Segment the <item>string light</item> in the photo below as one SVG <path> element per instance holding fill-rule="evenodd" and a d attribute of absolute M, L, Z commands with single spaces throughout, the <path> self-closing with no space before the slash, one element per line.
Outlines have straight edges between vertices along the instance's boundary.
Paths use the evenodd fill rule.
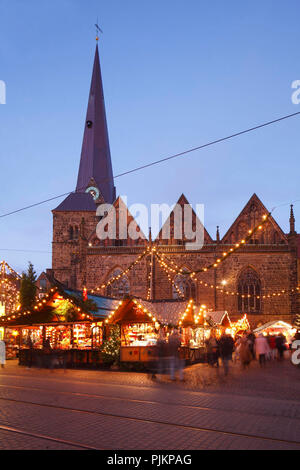
<path fill-rule="evenodd" d="M 95 289 L 90 290 L 90 293 L 94 295 L 95 291 L 99 291 L 106 288 L 115 282 L 119 280 L 130 272 L 137 264 L 141 262 L 144 257 L 149 253 L 149 247 L 147 247 L 147 249 L 127 268 L 121 273 L 111 278 L 105 283 L 102 284 L 101 287 L 93 288 Z"/>
<path fill-rule="evenodd" d="M 202 273 L 214 268 L 218 268 L 226 259 L 236 252 L 250 240 L 256 232 L 261 231 L 263 227 L 267 222 L 271 215 L 271 211 L 270 213 L 263 215 L 262 220 L 255 228 L 248 231 L 248 235 L 237 243 L 236 243 L 234 247 L 229 249 L 228 251 L 223 252 L 222 256 L 214 262 L 207 266 L 199 269 L 192 272 L 185 271 L 181 269 L 174 263 L 174 268 L 172 268 L 174 273 L 179 274 L 194 276 L 198 273 Z"/>
<path fill-rule="evenodd" d="M 45 295 L 46 300 L 40 301 L 38 298 L 32 308 L 32 311 L 28 311 L 20 312 L 13 317 L 6 318 L 7 316 L 2 318 L 1 321 L 9 321 L 13 318 L 14 319 L 20 318 L 42 310 L 48 302 L 52 301 L 55 295 L 59 294 L 59 300 L 65 299 L 69 301 L 81 316 L 82 319 L 86 319 L 93 320 L 94 317 L 90 314 L 80 313 L 82 312 L 81 308 L 77 306 L 73 299 L 71 299 L 64 293 L 59 292 L 57 287 L 51 288 L 49 293 Z"/>

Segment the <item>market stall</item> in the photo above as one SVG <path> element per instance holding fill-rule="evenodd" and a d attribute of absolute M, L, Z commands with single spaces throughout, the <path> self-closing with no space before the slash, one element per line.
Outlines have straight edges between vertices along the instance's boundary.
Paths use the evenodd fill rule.
<path fill-rule="evenodd" d="M 265 324 L 260 326 L 254 330 L 255 335 L 256 334 L 262 334 L 265 336 L 276 336 L 280 334 L 283 334 L 286 338 L 287 344 L 291 344 L 291 342 L 297 331 L 292 325 L 286 322 L 279 320 L 275 321 L 271 321 Z"/>
<path fill-rule="evenodd" d="M 208 325 L 215 330 L 216 336 L 217 338 L 221 336 L 224 330 L 229 334 L 232 334 L 232 324 L 230 320 L 229 315 L 227 311 L 218 311 L 214 312 L 208 312 L 206 317 Z"/>
<path fill-rule="evenodd" d="M 179 319 L 186 310 L 189 302 L 167 301 L 162 301 L 152 302 L 134 298 L 129 298 L 121 302 L 117 309 L 109 317 L 106 321 L 106 325 L 120 325 L 120 338 L 121 342 L 120 349 L 120 358 L 121 362 L 141 362 L 146 363 L 152 361 L 157 355 L 156 346 L 159 334 L 159 330 L 162 328 L 166 331 L 178 325 Z"/>
<path fill-rule="evenodd" d="M 207 315 L 206 306 L 197 307 L 191 299 L 186 310 L 180 320 L 179 325 L 182 335 L 182 349 L 185 359 L 190 363 L 206 362 L 206 342 L 210 335 L 211 329 L 206 320 Z"/>
<path fill-rule="evenodd" d="M 55 357 L 63 358 L 62 363 L 70 367 L 82 365 L 86 366 L 90 365 L 94 366 L 101 363 L 100 351 L 105 337 L 105 319 L 113 310 L 119 302 L 113 299 L 97 296 L 90 296 L 89 303 L 86 307 L 82 305 L 81 294 L 75 291 L 63 291 L 56 289 L 52 289 L 49 293 L 37 302 L 31 312 L 24 312 L 2 320 L 4 324 L 4 337 L 7 347 L 8 357 L 19 357 L 20 365 L 41 365 L 41 357 L 48 355 L 55 361 Z M 92 312 L 88 311 L 89 307 L 93 308 Z"/>

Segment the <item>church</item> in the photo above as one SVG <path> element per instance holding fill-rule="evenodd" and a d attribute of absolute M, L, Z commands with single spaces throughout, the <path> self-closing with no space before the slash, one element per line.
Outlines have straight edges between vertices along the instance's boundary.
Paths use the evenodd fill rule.
<path fill-rule="evenodd" d="M 150 229 L 148 240 L 142 233 L 138 240 L 116 238 L 101 240 L 97 237 L 96 228 L 100 219 L 95 212 L 102 203 L 113 204 L 118 214 L 125 204 L 116 195 L 111 158 L 98 44 L 95 55 L 76 190 L 53 210 L 53 233 L 52 270 L 48 270 L 55 279 L 72 289 L 83 289 L 109 297 L 122 298 L 128 294 L 149 300 L 194 299 L 198 305 L 206 305 L 211 311 L 228 311 L 231 319 L 235 320 L 246 313 L 252 327 L 274 320 L 282 320 L 292 323 L 296 314 L 300 312 L 299 280 L 300 256 L 300 235 L 296 233 L 293 205 L 287 215 L 290 222 L 290 232 L 285 233 L 270 214 L 261 231 L 253 230 L 269 212 L 257 195 L 253 195 L 222 239 L 218 227 L 215 236 L 210 235 L 204 228 L 204 246 L 198 250 L 190 250 L 184 239 L 177 239 L 173 230 L 174 214 L 170 214 L 169 220 L 171 237 L 164 239 L 162 230 L 156 240 L 152 240 Z M 181 207 L 190 203 L 182 194 L 177 202 Z M 127 208 L 127 224 L 135 222 Z M 193 212 L 193 224 L 196 216 Z M 247 238 L 249 232 L 254 235 Z M 220 262 L 224 254 L 226 259 Z"/>

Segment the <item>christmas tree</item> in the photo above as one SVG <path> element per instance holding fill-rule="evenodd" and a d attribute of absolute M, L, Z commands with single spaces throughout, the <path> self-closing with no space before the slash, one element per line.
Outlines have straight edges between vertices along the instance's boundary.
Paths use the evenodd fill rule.
<path fill-rule="evenodd" d="M 36 292 L 37 288 L 35 283 L 37 279 L 32 263 L 29 262 L 27 273 L 23 273 L 22 275 L 20 292 L 20 296 L 21 310 L 30 310 L 32 309 L 36 299 Z"/>
<path fill-rule="evenodd" d="M 120 357 L 120 330 L 119 326 L 114 326 L 110 328 L 108 339 L 104 340 L 101 352 L 102 358 L 104 363 L 109 364 L 118 364 Z"/>

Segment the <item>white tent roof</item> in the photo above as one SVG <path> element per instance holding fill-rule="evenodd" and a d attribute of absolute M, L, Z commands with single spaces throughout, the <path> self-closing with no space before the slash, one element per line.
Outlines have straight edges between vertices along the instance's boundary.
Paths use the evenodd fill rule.
<path fill-rule="evenodd" d="M 254 333 L 257 333 L 266 330 L 270 328 L 285 329 L 292 329 L 293 327 L 292 325 L 288 323 L 281 320 L 273 320 L 275 321 L 271 321 L 261 326 L 254 330 Z"/>

